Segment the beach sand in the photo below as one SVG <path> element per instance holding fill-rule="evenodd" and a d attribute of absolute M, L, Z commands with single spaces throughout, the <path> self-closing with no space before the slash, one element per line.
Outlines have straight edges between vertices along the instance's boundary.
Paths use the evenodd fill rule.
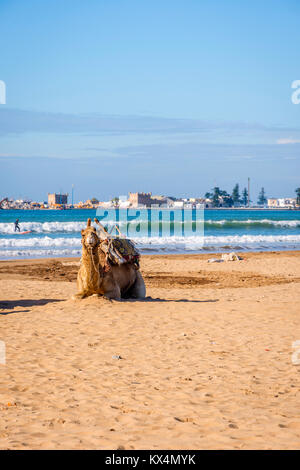
<path fill-rule="evenodd" d="M 70 300 L 76 289 L 78 259 L 36 260 L 0 262 L 0 339 L 6 343 L 6 365 L 0 365 L 0 449 L 7 449 L 261 449 L 299 449 L 300 443 L 300 366 L 292 363 L 293 342 L 300 339 L 300 252 L 245 253 L 242 261 L 209 264 L 206 259 L 221 255 L 203 255 L 143 256 L 142 271 L 146 281 L 148 298 L 144 301 L 110 301 L 93 297 L 79 301 Z"/>

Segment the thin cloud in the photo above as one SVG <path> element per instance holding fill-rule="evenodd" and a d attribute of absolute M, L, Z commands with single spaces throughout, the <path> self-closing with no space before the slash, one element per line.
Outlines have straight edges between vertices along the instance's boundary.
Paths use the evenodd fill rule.
<path fill-rule="evenodd" d="M 210 121 L 194 119 L 169 118 L 148 116 L 116 115 L 80 114 L 53 113 L 5 108 L 0 110 L 0 136 L 9 135 L 17 135 L 27 133 L 44 133 L 94 135 L 119 135 L 154 134 L 165 135 L 186 134 L 199 136 L 204 136 L 210 140 L 216 137 L 223 138 L 231 136 L 255 135 L 270 138 L 273 132 L 281 133 L 286 132 L 300 132 L 300 129 L 268 127 L 258 123 Z"/>
<path fill-rule="evenodd" d="M 31 132 L 36 133 L 63 133 L 86 134 L 88 133 L 97 135 L 106 134 L 114 135 L 160 133 L 169 134 L 176 133 L 205 132 L 210 129 L 215 129 L 216 125 L 204 121 L 188 119 L 159 118 L 148 116 L 110 116 L 95 114 L 77 114 L 51 113 L 13 109 L 5 109 L 0 111 L 0 135 L 15 134 L 19 134 Z"/>
<path fill-rule="evenodd" d="M 280 138 L 282 139 L 278 139 L 276 143 L 279 145 L 298 144 L 300 143 L 300 139 L 284 138 Z"/>

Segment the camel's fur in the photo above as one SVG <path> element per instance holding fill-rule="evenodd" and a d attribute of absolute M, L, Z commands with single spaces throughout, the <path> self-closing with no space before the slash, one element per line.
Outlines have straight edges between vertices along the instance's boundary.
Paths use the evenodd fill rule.
<path fill-rule="evenodd" d="M 94 227 L 91 226 L 91 220 L 88 219 L 87 228 L 81 231 L 82 237 L 82 252 L 81 265 L 77 276 L 78 293 L 73 297 L 78 298 L 84 298 L 94 294 L 102 295 L 107 298 L 119 300 L 122 298 L 145 298 L 145 285 L 141 273 L 131 264 L 124 264 L 113 266 L 107 271 L 104 269 L 105 263 L 105 258 L 104 254 L 99 248 L 99 238 Z"/>

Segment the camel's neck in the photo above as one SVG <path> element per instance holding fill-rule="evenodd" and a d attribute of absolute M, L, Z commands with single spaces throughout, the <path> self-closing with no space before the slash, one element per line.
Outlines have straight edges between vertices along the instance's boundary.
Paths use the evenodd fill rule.
<path fill-rule="evenodd" d="M 82 250 L 82 260 L 86 265 L 90 266 L 91 270 L 93 270 L 99 273 L 99 259 L 98 250 L 97 246 L 96 248 L 89 249 L 83 245 Z M 102 269 L 100 266 L 100 270 Z"/>

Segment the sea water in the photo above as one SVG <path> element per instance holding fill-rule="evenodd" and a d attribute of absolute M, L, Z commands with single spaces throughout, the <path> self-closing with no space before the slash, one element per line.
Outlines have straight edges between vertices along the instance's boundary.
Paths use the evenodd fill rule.
<path fill-rule="evenodd" d="M 152 209 L 152 229 L 150 234 L 148 213 L 145 209 L 139 211 L 139 223 L 130 227 L 129 235 L 135 242 L 138 249 L 143 253 L 155 254 L 164 253 L 191 253 L 241 251 L 300 250 L 300 210 L 242 210 L 234 209 L 204 210 L 204 233 L 192 231 L 187 224 L 183 237 L 182 226 L 182 210 L 174 210 L 173 227 L 170 231 L 170 223 L 168 217 L 164 218 L 159 224 L 159 210 Z M 0 210 L 0 260 L 46 257 L 80 256 L 81 250 L 81 229 L 85 228 L 87 219 L 96 217 L 96 210 L 75 210 Z M 120 210 L 120 230 L 125 234 L 128 227 L 125 221 L 126 215 L 126 210 Z M 14 222 L 18 217 L 21 231 L 32 231 L 28 234 L 19 234 L 14 232 Z M 115 217 L 105 218 L 105 224 L 108 229 L 113 228 Z M 131 214 L 137 211 L 131 209 Z"/>

